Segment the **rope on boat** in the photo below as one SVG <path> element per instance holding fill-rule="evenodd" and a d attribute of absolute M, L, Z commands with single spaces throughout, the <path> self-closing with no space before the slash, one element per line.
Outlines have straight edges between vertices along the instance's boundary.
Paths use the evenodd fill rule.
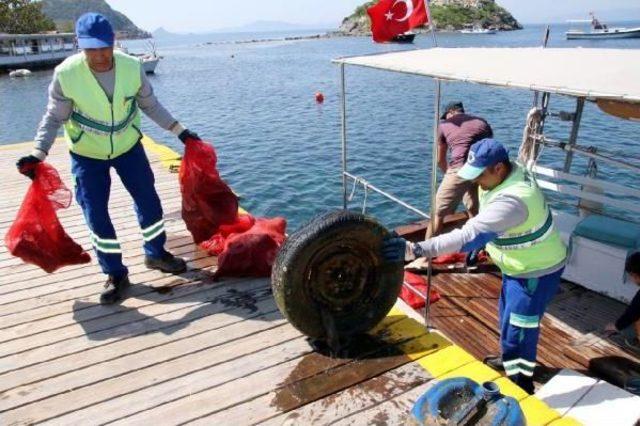
<path fill-rule="evenodd" d="M 543 120 L 543 113 L 541 108 L 537 107 L 533 107 L 528 113 L 525 127 L 523 133 L 523 138 L 518 155 L 518 161 L 528 169 L 531 170 L 535 164 L 539 155 L 536 145 L 537 140 L 537 136 L 540 132 Z"/>

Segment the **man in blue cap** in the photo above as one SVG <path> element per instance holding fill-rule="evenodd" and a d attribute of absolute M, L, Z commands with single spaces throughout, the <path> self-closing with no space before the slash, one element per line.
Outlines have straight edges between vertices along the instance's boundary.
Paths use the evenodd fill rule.
<path fill-rule="evenodd" d="M 172 132 L 183 142 L 197 135 L 184 128 L 158 101 L 138 59 L 114 50 L 115 35 L 112 26 L 104 16 L 96 13 L 86 13 L 77 20 L 76 31 L 78 46 L 83 51 L 68 58 L 56 68 L 49 90 L 48 106 L 35 137 L 35 146 L 31 153 L 16 162 L 19 172 L 33 179 L 35 164 L 45 159 L 60 127 L 64 125 L 64 130 L 71 156 L 76 198 L 82 209 L 90 231 L 90 237 L 101 268 L 108 277 L 106 287 L 100 298 L 102 304 L 112 304 L 123 299 L 129 286 L 128 271 L 122 262 L 122 251 L 108 212 L 108 202 L 111 184 L 110 169 L 114 168 L 133 199 L 144 242 L 145 266 L 169 273 L 180 273 L 186 271 L 186 263 L 164 249 L 166 238 L 161 203 L 154 186 L 154 176 L 141 143 L 140 109 L 161 127 Z"/>
<path fill-rule="evenodd" d="M 402 262 L 425 256 L 429 258 L 443 254 L 462 251 L 468 252 L 485 246 L 494 263 L 501 269 L 503 282 L 499 304 L 501 340 L 501 355 L 486 357 L 485 362 L 492 367 L 505 370 L 507 376 L 529 393 L 533 393 L 533 373 L 535 365 L 540 323 L 549 302 L 557 292 L 567 255 L 567 250 L 554 226 L 551 212 L 546 203 L 543 194 L 532 177 L 519 165 L 511 162 L 505 147 L 493 139 L 483 139 L 472 146 L 465 164 L 458 172 L 458 176 L 466 180 L 473 181 L 479 185 L 480 210 L 478 215 L 472 218 L 460 229 L 414 244 L 399 237 L 390 237 L 384 243 L 383 254 L 388 260 Z"/>

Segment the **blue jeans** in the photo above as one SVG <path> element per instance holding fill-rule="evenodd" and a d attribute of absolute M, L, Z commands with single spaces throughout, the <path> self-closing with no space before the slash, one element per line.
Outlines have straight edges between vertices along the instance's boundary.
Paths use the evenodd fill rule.
<path fill-rule="evenodd" d="M 110 169 L 114 168 L 133 200 L 144 241 L 143 249 L 146 255 L 153 258 L 160 258 L 165 254 L 164 245 L 166 241 L 162 209 L 158 195 L 154 187 L 154 175 L 141 143 L 137 143 L 131 150 L 113 159 L 105 160 L 97 160 L 71 153 L 72 171 L 75 181 L 75 190 L 77 202 L 81 207 L 91 234 L 90 237 L 99 263 L 104 273 L 119 280 L 129 272 L 122 262 L 122 251 L 109 215 L 108 207 L 111 185 Z"/>

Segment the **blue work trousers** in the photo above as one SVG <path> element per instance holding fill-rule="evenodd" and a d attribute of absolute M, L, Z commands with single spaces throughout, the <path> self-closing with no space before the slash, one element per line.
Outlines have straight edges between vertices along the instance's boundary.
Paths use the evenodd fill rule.
<path fill-rule="evenodd" d="M 154 176 L 145 152 L 141 143 L 137 143 L 131 150 L 113 159 L 105 160 L 97 160 L 71 153 L 72 173 L 74 177 L 76 198 L 83 211 L 84 216 L 90 231 L 90 237 L 99 263 L 104 273 L 118 279 L 129 273 L 122 261 L 122 250 L 110 218 L 108 207 L 111 185 L 110 168 L 115 169 L 126 189 L 131 195 L 144 240 L 144 251 L 147 256 L 160 259 L 165 253 L 164 246 L 166 239 L 161 203 L 154 186 Z"/>
<path fill-rule="evenodd" d="M 536 278 L 523 279 L 503 275 L 502 287 L 499 305 L 499 316 L 501 335 L 501 344 L 502 358 L 506 373 L 516 384 L 531 378 L 536 364 L 537 347 L 540 331 L 540 324 L 548 304 L 557 293 L 564 268 L 556 272 Z"/>

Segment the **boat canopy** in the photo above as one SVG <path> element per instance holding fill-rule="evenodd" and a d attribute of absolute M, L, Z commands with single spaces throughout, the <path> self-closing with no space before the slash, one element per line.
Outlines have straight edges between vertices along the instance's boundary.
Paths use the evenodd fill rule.
<path fill-rule="evenodd" d="M 446 80 L 469 82 L 488 85 L 526 89 L 585 98 L 592 100 L 604 99 L 640 103 L 640 56 L 636 49 L 539 48 L 431 48 L 335 59 L 334 63 L 360 66 L 431 77 Z"/>

